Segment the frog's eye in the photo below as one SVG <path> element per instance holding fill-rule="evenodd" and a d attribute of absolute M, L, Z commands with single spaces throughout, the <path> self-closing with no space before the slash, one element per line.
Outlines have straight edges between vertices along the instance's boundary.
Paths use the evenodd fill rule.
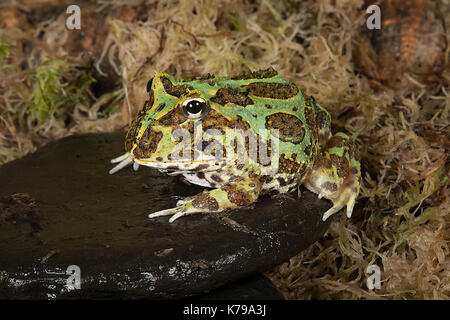
<path fill-rule="evenodd" d="M 188 117 L 193 119 L 198 118 L 201 116 L 202 112 L 206 107 L 206 102 L 204 99 L 200 98 L 191 98 L 186 100 L 185 100 L 182 105 L 185 112 Z"/>

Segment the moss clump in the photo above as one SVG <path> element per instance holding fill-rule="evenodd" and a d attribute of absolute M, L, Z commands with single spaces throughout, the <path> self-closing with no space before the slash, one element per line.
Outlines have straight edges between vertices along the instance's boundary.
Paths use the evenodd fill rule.
<path fill-rule="evenodd" d="M 27 113 L 31 116 L 32 120 L 38 120 L 39 124 L 43 124 L 46 119 L 53 118 L 61 118 L 68 110 L 68 108 L 73 107 L 79 103 L 88 104 L 90 99 L 87 88 L 96 80 L 92 76 L 92 72 L 88 72 L 76 69 L 69 69 L 69 66 L 62 60 L 55 59 L 46 61 L 30 72 L 27 80 L 32 89 L 29 98 L 31 102 L 27 109 Z"/>
<path fill-rule="evenodd" d="M 14 45 L 13 44 L 13 43 L 8 42 L 4 39 L 0 37 L 0 68 L 3 69 L 5 65 L 6 60 L 9 58 L 10 54 L 10 46 Z"/>

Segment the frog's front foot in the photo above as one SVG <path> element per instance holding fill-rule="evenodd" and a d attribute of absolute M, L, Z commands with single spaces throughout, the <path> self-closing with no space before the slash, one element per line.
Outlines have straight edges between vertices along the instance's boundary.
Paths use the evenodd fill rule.
<path fill-rule="evenodd" d="M 171 223 L 180 217 L 184 216 L 185 215 L 195 213 L 191 211 L 189 214 L 189 209 L 185 205 L 181 205 L 174 208 L 158 211 L 154 213 L 148 215 L 149 218 L 155 218 L 161 216 L 171 215 L 172 216 L 169 220 L 170 224 Z"/>
<path fill-rule="evenodd" d="M 353 208 L 357 197 L 359 193 L 359 188 L 360 188 L 358 180 L 352 177 L 344 182 L 341 186 L 339 190 L 327 196 L 328 199 L 332 200 L 333 206 L 328 210 L 324 214 L 322 218 L 324 222 L 329 216 L 339 211 L 346 206 L 346 214 L 349 219 L 352 214 Z"/>
<path fill-rule="evenodd" d="M 305 187 L 319 195 L 319 198 L 325 197 L 333 202 L 333 206 L 323 214 L 323 221 L 346 206 L 346 211 L 347 217 L 351 217 L 355 202 L 360 190 L 360 169 L 359 156 L 354 142 L 350 140 L 348 136 L 342 133 L 337 133 L 328 142 L 326 147 L 317 158 L 315 162 L 312 170 L 303 183 Z"/>
<path fill-rule="evenodd" d="M 221 188 L 203 192 L 194 196 L 185 198 L 178 201 L 175 208 L 158 211 L 148 215 L 149 218 L 153 218 L 161 216 L 171 215 L 172 216 L 169 220 L 170 223 L 183 216 L 199 213 L 215 213 L 247 206 L 257 200 L 261 189 L 259 181 L 249 178 L 231 186 L 225 186 Z"/>
<path fill-rule="evenodd" d="M 192 197 L 188 197 L 177 202 L 176 207 L 164 210 L 159 211 L 148 215 L 149 218 L 152 218 L 169 215 L 172 216 L 169 220 L 170 223 L 183 216 L 188 215 L 199 213 L 212 213 L 216 212 L 223 211 L 223 209 L 219 207 L 218 201 L 214 197 L 213 191 L 209 192 L 204 192 Z"/>

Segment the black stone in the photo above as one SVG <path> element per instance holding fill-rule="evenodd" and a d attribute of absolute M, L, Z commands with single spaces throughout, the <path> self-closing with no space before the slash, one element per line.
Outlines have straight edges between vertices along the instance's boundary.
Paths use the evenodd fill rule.
<path fill-rule="evenodd" d="M 221 214 L 183 217 L 170 224 L 167 217 L 147 219 L 149 213 L 173 207 L 180 196 L 194 195 L 204 189 L 197 186 L 188 186 L 175 177 L 168 176 L 143 166 L 136 173 L 129 166 L 111 176 L 107 173 L 112 167 L 109 160 L 123 153 L 123 133 L 72 136 L 54 142 L 23 158 L 8 163 L 0 167 L 0 299 L 95 298 L 148 298 L 152 299 L 183 298 L 207 292 L 222 285 L 262 272 L 268 271 L 296 254 L 320 238 L 327 229 L 329 222 L 321 222 L 321 216 L 332 204 L 305 190 L 300 199 L 262 197 L 256 204 L 249 208 Z M 70 264 L 81 268 L 81 289 L 69 291 L 65 288 L 67 277 L 66 270 Z"/>
<path fill-rule="evenodd" d="M 284 297 L 270 279 L 262 275 L 259 274 L 254 276 L 248 277 L 220 287 L 211 291 L 206 294 L 199 295 L 186 299 L 189 300 L 237 300 L 235 299 L 244 300 L 284 300 Z"/>

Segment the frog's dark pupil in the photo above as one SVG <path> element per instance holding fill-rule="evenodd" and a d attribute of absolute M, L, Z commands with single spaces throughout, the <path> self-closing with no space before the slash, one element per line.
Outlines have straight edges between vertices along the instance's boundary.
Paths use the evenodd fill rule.
<path fill-rule="evenodd" d="M 150 92 L 152 85 L 153 78 L 149 80 L 147 84 L 147 92 Z"/>
<path fill-rule="evenodd" d="M 200 112 L 203 108 L 204 104 L 205 103 L 197 100 L 192 100 L 187 103 L 186 108 L 187 111 L 192 114 L 196 114 Z"/>

